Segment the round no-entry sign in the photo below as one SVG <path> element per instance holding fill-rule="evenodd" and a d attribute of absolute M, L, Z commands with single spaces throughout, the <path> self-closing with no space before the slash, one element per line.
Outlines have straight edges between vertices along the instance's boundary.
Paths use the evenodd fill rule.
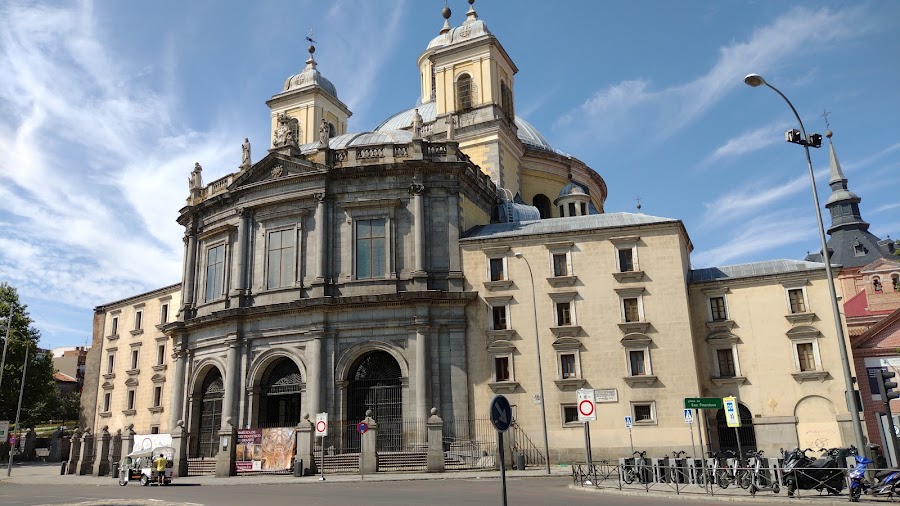
<path fill-rule="evenodd" d="M 594 401 L 590 400 L 582 400 L 578 406 L 580 416 L 588 417 L 592 417 L 594 414 L 595 406 Z"/>
<path fill-rule="evenodd" d="M 576 391 L 578 418 L 581 423 L 582 422 L 596 421 L 597 419 L 595 401 L 595 393 L 593 389 L 580 389 Z"/>
<path fill-rule="evenodd" d="M 327 436 L 328 428 L 327 413 L 318 413 L 316 416 L 315 428 L 316 436 L 323 437 Z"/>
<path fill-rule="evenodd" d="M 366 433 L 368 429 L 368 425 L 364 422 L 359 422 L 356 427 L 358 432 L 362 434 Z"/>

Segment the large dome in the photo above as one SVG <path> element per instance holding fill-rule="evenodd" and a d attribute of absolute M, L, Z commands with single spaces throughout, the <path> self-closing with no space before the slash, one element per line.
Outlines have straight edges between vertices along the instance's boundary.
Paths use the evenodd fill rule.
<path fill-rule="evenodd" d="M 375 128 L 374 132 L 403 130 L 411 127 L 414 113 L 417 108 L 424 123 L 429 123 L 435 121 L 436 117 L 436 105 L 434 101 L 431 101 L 409 109 L 396 113 L 388 118 Z M 538 130 L 525 120 L 517 116 L 515 119 L 515 124 L 517 128 L 517 135 L 520 141 L 530 147 L 561 154 L 566 154 L 558 150 L 554 149 Z"/>

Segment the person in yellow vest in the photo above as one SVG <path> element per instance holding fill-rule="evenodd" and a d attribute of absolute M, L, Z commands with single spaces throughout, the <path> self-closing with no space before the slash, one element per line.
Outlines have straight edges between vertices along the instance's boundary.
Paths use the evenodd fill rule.
<path fill-rule="evenodd" d="M 161 452 L 158 457 L 154 462 L 157 475 L 157 482 L 159 486 L 164 484 L 167 460 Z"/>

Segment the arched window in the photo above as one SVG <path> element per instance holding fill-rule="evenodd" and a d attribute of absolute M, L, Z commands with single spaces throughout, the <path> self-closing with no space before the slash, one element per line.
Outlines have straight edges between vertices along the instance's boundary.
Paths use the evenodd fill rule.
<path fill-rule="evenodd" d="M 546 219 L 552 217 L 551 210 L 551 203 L 549 198 L 545 195 L 541 194 L 538 194 L 533 197 L 532 205 L 537 208 L 540 214 L 541 219 Z"/>
<path fill-rule="evenodd" d="M 882 285 L 879 277 L 874 277 L 872 281 L 873 288 L 874 292 L 882 292 Z"/>
<path fill-rule="evenodd" d="M 472 95 L 472 86 L 471 77 L 467 74 L 461 74 L 457 80 L 456 87 L 457 109 L 460 110 L 464 110 L 471 109 L 473 104 Z"/>
<path fill-rule="evenodd" d="M 335 125 L 329 122 L 328 124 L 329 132 L 329 138 L 332 138 L 336 136 L 336 130 Z"/>
<path fill-rule="evenodd" d="M 893 290 L 896 291 L 900 291 L 900 275 L 896 274 L 891 275 Z"/>
<path fill-rule="evenodd" d="M 514 118 L 512 95 L 511 91 L 504 81 L 501 81 L 501 110 L 507 118 L 512 119 Z"/>

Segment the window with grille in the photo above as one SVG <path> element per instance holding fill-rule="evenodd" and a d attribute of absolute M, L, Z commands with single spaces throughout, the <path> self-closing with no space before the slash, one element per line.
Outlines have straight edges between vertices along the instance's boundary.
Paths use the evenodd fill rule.
<path fill-rule="evenodd" d="M 295 237 L 294 230 L 288 229 L 269 233 L 268 254 L 268 263 L 267 286 L 271 289 L 275 288 L 288 287 L 292 285 L 293 275 Z"/>
<path fill-rule="evenodd" d="M 653 421 L 653 414 L 652 405 L 648 404 L 633 404 L 634 416 L 634 422 L 644 422 Z"/>
<path fill-rule="evenodd" d="M 575 423 L 579 423 L 579 417 L 578 412 L 576 406 L 563 406 L 563 424 Z"/>
<path fill-rule="evenodd" d="M 459 110 L 471 109 L 473 104 L 472 99 L 472 88 L 471 77 L 467 74 L 462 74 L 457 80 L 456 90 L 457 98 L 457 105 Z"/>
<path fill-rule="evenodd" d="M 493 325 L 492 330 L 504 330 L 508 328 L 507 314 L 506 310 L 506 306 L 493 306 L 492 309 L 492 317 Z"/>
<path fill-rule="evenodd" d="M 490 281 L 498 281 L 505 280 L 504 262 L 504 258 L 492 258 L 489 260 L 490 268 Z"/>
<path fill-rule="evenodd" d="M 222 296 L 224 292 L 224 279 L 225 245 L 220 245 L 207 250 L 206 287 L 206 301 L 212 301 Z"/>
<path fill-rule="evenodd" d="M 558 277 L 565 276 L 569 275 L 568 271 L 567 258 L 567 254 L 553 254 L 553 260 L 554 276 Z"/>
<path fill-rule="evenodd" d="M 577 378 L 576 364 L 574 352 L 570 354 L 561 354 L 559 357 L 560 361 L 560 365 L 561 379 Z"/>
<path fill-rule="evenodd" d="M 719 377 L 732 377 L 736 376 L 733 352 L 731 348 L 719 349 L 716 351 L 719 369 Z"/>
<path fill-rule="evenodd" d="M 813 345 L 812 343 L 801 343 L 796 345 L 800 371 L 815 371 L 816 369 L 815 359 Z"/>
<path fill-rule="evenodd" d="M 502 381 L 508 381 L 511 379 L 510 375 L 509 360 L 510 360 L 508 356 L 503 356 L 494 358 L 495 372 L 495 381 L 499 382 Z"/>
<path fill-rule="evenodd" d="M 632 376 L 641 376 L 646 375 L 645 358 L 645 350 L 629 350 L 630 371 Z"/>
<path fill-rule="evenodd" d="M 789 289 L 788 292 L 791 313 L 803 313 L 807 311 L 806 306 L 803 290 L 799 288 L 794 289 Z"/>
<path fill-rule="evenodd" d="M 634 266 L 633 255 L 633 251 L 630 247 L 626 249 L 618 249 L 619 267 L 620 272 L 631 272 L 635 270 Z"/>
<path fill-rule="evenodd" d="M 722 321 L 728 319 L 725 303 L 725 297 L 713 297 L 709 299 L 712 321 Z"/>
<path fill-rule="evenodd" d="M 633 322 L 640 321 L 639 306 L 637 298 L 626 298 L 622 300 L 623 306 L 625 322 Z"/>
<path fill-rule="evenodd" d="M 385 262 L 386 238 L 385 219 L 374 219 L 357 221 L 356 253 L 357 279 L 370 279 L 384 276 Z"/>
<path fill-rule="evenodd" d="M 571 302 L 560 302 L 556 304 L 557 320 L 557 326 L 564 326 L 572 324 L 571 311 Z"/>

